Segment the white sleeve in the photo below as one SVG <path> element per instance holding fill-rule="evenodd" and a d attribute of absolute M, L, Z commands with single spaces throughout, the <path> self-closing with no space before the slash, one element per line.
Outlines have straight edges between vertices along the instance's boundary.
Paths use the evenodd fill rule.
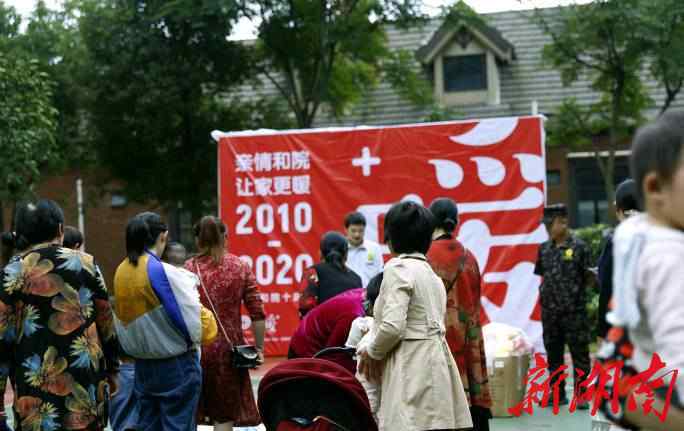
<path fill-rule="evenodd" d="M 345 346 L 350 347 L 356 348 L 361 340 L 368 331 L 368 326 L 364 317 L 357 317 L 352 323 L 347 340 L 346 339 Z"/>
<path fill-rule="evenodd" d="M 645 260 L 644 283 L 640 283 L 643 288 L 641 295 L 645 318 L 652 332 L 655 344 L 655 350 L 669 370 L 679 370 L 679 373 L 684 373 L 684 348 L 682 342 L 684 338 L 684 301 L 682 295 L 682 291 L 684 287 L 684 266 L 681 258 L 684 254 L 684 245 L 679 245 L 674 248 L 670 248 L 669 252 L 651 256 Z M 679 375 L 676 381 L 676 388 L 680 399 L 684 399 L 684 378 Z"/>

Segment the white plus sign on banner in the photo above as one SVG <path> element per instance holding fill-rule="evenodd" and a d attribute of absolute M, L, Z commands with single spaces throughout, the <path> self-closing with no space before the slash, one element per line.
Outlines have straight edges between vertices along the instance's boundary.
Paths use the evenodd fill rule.
<path fill-rule="evenodd" d="M 362 167 L 363 176 L 371 176 L 371 167 L 381 164 L 381 159 L 378 157 L 371 157 L 370 153 L 370 149 L 367 147 L 363 147 L 360 159 L 359 157 L 352 160 L 352 165 L 356 167 Z"/>

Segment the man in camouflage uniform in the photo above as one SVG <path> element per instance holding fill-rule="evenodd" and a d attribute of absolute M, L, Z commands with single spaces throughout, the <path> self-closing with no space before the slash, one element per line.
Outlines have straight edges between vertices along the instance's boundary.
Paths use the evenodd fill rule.
<path fill-rule="evenodd" d="M 564 364 L 564 350 L 567 343 L 571 354 L 574 369 L 575 385 L 579 382 L 578 370 L 582 371 L 585 377 L 589 375 L 590 369 L 589 347 L 590 339 L 590 327 L 586 309 L 587 303 L 586 287 L 590 280 L 591 257 L 589 248 L 583 241 L 573 236 L 568 228 L 567 209 L 563 204 L 557 204 L 545 208 L 543 221 L 551 238 L 540 246 L 534 274 L 540 275 L 543 279 L 540 289 L 540 296 L 542 315 L 543 339 L 548 358 L 549 373 L 553 373 Z M 565 383 L 561 381 L 559 404 L 563 405 L 568 403 L 565 391 Z M 578 408 L 587 408 L 588 404 L 584 403 Z M 551 389 L 558 377 L 551 382 Z"/>

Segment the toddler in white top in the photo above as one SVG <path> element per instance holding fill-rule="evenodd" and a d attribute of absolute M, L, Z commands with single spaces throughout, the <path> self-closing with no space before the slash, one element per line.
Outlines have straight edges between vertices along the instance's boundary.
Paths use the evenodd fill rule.
<path fill-rule="evenodd" d="M 366 312 L 366 316 L 357 318 L 353 321 L 348 338 L 345 344 L 348 347 L 353 347 L 358 351 L 366 349 L 371 342 L 375 334 L 375 320 L 372 316 L 374 303 L 379 294 L 380 287 L 382 282 L 382 272 L 371 279 L 366 290 L 366 298 L 364 302 L 364 308 Z M 370 382 L 357 370 L 356 377 L 364 388 L 369 400 L 372 413 L 377 422 L 377 413 L 379 409 L 381 398 L 381 384 Z"/>

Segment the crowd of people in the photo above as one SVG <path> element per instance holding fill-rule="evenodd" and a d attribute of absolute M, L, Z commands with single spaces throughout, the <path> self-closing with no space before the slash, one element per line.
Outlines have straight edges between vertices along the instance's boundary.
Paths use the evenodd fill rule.
<path fill-rule="evenodd" d="M 147 211 L 132 218 L 125 227 L 126 252 L 109 289 L 93 256 L 79 251 L 84 235 L 65 224 L 63 211 L 51 200 L 18 204 L 11 232 L 2 235 L 3 274 L 0 289 L 0 393 L 9 382 L 14 390 L 13 407 L 15 430 L 103 430 L 109 423 L 114 430 L 194 430 L 199 422 L 223 431 L 261 423 L 247 368 L 234 367 L 232 360 L 244 342 L 240 312 L 243 305 L 249 314 L 257 352 L 256 363 L 262 363 L 266 318 L 252 268 L 226 249 L 227 228 L 219 218 L 205 215 L 194 227 L 196 253 L 190 257 L 182 244 L 170 242 L 168 229 L 160 215 Z M 379 430 L 488 430 L 492 404 L 480 318 L 481 271 L 473 254 L 455 237 L 459 222 L 458 205 L 453 199 L 438 198 L 427 208 L 412 202 L 396 203 L 385 216 L 384 241 L 392 256 L 384 263 L 382 246 L 364 238 L 366 221 L 362 213 L 350 213 L 344 221 L 345 233 L 327 232 L 320 241 L 320 262 L 305 271 L 299 286 L 301 324 L 291 339 L 288 358 L 310 358 L 327 348 L 338 348 L 327 359 L 341 365 L 362 384 Z M 569 347 L 575 372 L 573 395 L 581 391 L 577 384 L 591 372 L 590 325 L 586 315 L 587 289 L 598 278 L 600 291 L 599 333 L 604 345 L 598 356 L 600 361 L 623 360 L 636 373 L 647 370 L 655 353 L 673 370 L 684 370 L 684 311 L 678 289 L 682 286 L 684 251 L 684 112 L 668 112 L 638 131 L 633 143 L 631 169 L 633 178 L 616 188 L 616 209 L 620 225 L 607 241 L 599 262 L 592 262 L 589 247 L 569 231 L 566 207 L 557 204 L 545 208 L 543 220 L 550 238 L 540 246 L 534 272 L 543 278 L 539 293 L 544 343 L 552 376 L 563 365 L 565 346 Z M 669 415 L 664 423 L 624 408 L 610 418 L 624 425 L 660 430 L 684 429 L 684 380 L 677 379 Z M 568 403 L 563 381 L 559 381 L 559 404 Z M 664 394 L 657 392 L 653 406 L 664 403 Z M 623 402 L 635 394 L 619 392 Z"/>

